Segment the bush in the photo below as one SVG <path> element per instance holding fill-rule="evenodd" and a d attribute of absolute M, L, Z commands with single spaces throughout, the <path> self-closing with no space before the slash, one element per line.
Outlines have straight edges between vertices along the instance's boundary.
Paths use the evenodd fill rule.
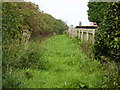
<path fill-rule="evenodd" d="M 98 28 L 96 32 L 95 38 L 95 42 L 93 51 L 95 59 L 100 60 L 102 64 L 108 65 L 107 68 L 109 68 L 107 73 L 107 79 L 109 80 L 105 82 L 109 84 L 108 85 L 115 87 L 119 87 L 118 82 L 119 82 L 119 78 L 118 80 L 120 73 L 119 67 L 120 59 L 120 27 L 119 29 L 120 25 L 120 12 L 119 5 L 120 7 L 120 2 L 116 2 L 106 3 L 107 7 L 100 7 L 105 4 L 103 3 L 95 4 L 98 2 L 89 2 L 89 12 L 88 16 L 89 14 L 89 19 L 90 21 L 94 21 L 94 19 L 97 23 L 98 21 Z M 95 17 L 95 15 L 94 13 L 92 17 L 92 13 L 96 12 L 96 10 L 97 10 L 98 15 L 97 13 Z M 96 5 L 97 9 L 95 9 L 94 8 Z M 117 66 L 117 69 L 115 69 L 116 67 Z M 99 11 L 100 8 L 100 13 Z M 102 14 L 101 12 L 102 10 Z M 98 17 L 100 18 L 97 18 Z M 116 63 L 117 61 L 117 64 Z"/>
<path fill-rule="evenodd" d="M 18 67 L 23 69 L 28 68 L 44 69 L 46 69 L 45 65 L 44 67 L 45 61 L 41 59 L 41 57 L 43 53 L 44 49 L 43 46 L 40 45 L 40 42 L 36 42 L 30 41 L 27 49 L 22 53 L 20 58 L 19 61 Z"/>
<path fill-rule="evenodd" d="M 119 29 L 120 25 L 119 23 L 120 21 L 120 11 L 118 7 L 119 7 L 120 3 L 120 2 L 107 3 L 93 2 L 89 2 L 88 7 L 89 5 L 89 12 L 88 10 L 89 19 L 90 21 L 94 21 L 99 22 L 98 25 L 98 31 L 97 29 L 95 39 L 94 50 L 95 58 L 103 61 L 109 60 L 108 61 L 112 60 L 111 61 L 119 62 L 120 58 L 120 27 Z M 105 5 L 105 7 L 101 7 L 104 5 Z M 98 14 L 93 14 L 95 12 Z M 97 7 L 96 9 L 94 8 Z M 100 8 L 100 13 L 99 11 Z"/>
<path fill-rule="evenodd" d="M 120 11 L 118 7 L 119 7 L 120 3 L 120 2 L 116 3 L 110 3 L 109 6 L 109 10 L 105 13 L 103 21 L 101 22 L 98 28 L 95 38 L 95 46 L 94 44 L 95 50 L 95 57 L 105 61 L 108 60 L 118 62 L 120 62 L 120 27 L 119 29 L 120 25 L 119 26 L 120 18 Z"/>

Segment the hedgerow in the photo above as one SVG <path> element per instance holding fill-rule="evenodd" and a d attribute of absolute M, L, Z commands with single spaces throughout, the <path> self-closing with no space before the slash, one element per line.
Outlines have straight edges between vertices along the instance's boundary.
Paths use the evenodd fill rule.
<path fill-rule="evenodd" d="M 40 32 L 46 32 L 44 33 L 50 34 L 54 32 L 58 34 L 60 34 L 65 30 L 63 29 L 67 29 L 69 27 L 63 21 L 55 19 L 55 18 L 48 14 L 42 12 L 36 4 L 29 2 L 2 2 L 2 40 L 3 44 L 2 48 L 3 52 L 2 56 L 3 62 L 2 60 L 3 70 L 3 81 L 6 83 L 3 83 L 3 87 L 6 87 L 6 84 L 11 83 L 8 87 L 19 87 L 19 84 L 17 84 L 17 81 L 14 82 L 15 77 L 13 77 L 13 82 L 7 82 L 11 80 L 10 79 L 9 77 L 12 77 L 11 74 L 14 68 L 26 68 L 30 67 L 33 63 L 36 65 L 32 65 L 36 67 L 37 61 L 42 53 L 41 54 L 39 49 L 39 51 L 34 49 L 33 51 L 29 50 L 31 43 L 30 45 L 29 40 L 33 39 L 32 35 L 33 36 L 37 37 L 37 39 L 42 38 Z M 45 67 L 41 65 L 40 68 L 44 68 Z M 48 36 L 46 34 L 44 35 Z M 46 19 L 48 20 L 45 20 Z M 59 27 L 61 28 L 58 28 Z M 8 79 L 10 80 L 7 80 Z"/>
<path fill-rule="evenodd" d="M 89 2 L 88 6 L 89 8 L 88 14 L 89 16 L 89 20 L 92 21 L 96 21 L 98 25 L 98 29 L 96 31 L 95 38 L 95 42 L 93 46 L 93 50 L 94 58 L 100 61 L 101 61 L 102 64 L 107 66 L 108 68 L 109 66 L 108 73 L 107 71 L 106 73 L 108 77 L 107 77 L 109 81 L 110 86 L 113 85 L 117 88 L 117 87 L 119 88 L 120 87 L 118 83 L 119 83 L 120 79 L 119 80 L 120 72 L 119 64 L 120 62 L 120 10 L 119 5 L 120 7 L 120 2 L 112 2 L 108 3 L 96 2 Z M 111 68 L 118 68 L 114 70 L 116 73 L 115 75 L 114 71 L 113 73 Z M 110 70 L 112 73 L 109 72 Z M 115 83 L 112 83 L 113 82 Z"/>
<path fill-rule="evenodd" d="M 95 58 L 96 58 L 103 61 L 108 61 L 106 60 L 111 61 L 120 62 L 119 59 L 120 61 L 120 10 L 119 8 L 120 2 L 115 2 L 111 3 L 98 3 L 100 4 L 96 6 L 98 9 L 101 8 L 100 12 L 100 13 L 97 11 L 98 14 L 94 17 L 97 18 L 98 16 L 99 20 L 97 19 L 94 21 L 100 22 L 98 26 L 98 28 L 96 32 L 95 40 L 94 49 Z M 93 6 L 96 5 L 96 2 L 92 2 L 93 5 L 88 5 L 89 7 L 90 13 L 88 10 L 89 14 L 88 14 L 91 21 L 95 20 L 93 19 L 91 18 L 94 18 L 91 13 L 96 12 L 92 9 L 92 12 L 91 9 L 91 8 L 95 7 Z M 107 5 L 107 7 L 100 7 L 104 5 Z M 101 13 L 101 11 L 102 11 L 104 12 Z M 100 18 L 101 17 L 103 18 Z"/>

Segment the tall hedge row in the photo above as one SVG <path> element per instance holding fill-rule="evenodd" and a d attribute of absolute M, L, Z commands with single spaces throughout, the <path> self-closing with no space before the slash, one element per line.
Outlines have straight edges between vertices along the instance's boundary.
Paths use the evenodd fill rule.
<path fill-rule="evenodd" d="M 40 32 L 46 32 L 44 33 L 51 32 L 55 32 L 57 34 L 62 34 L 64 30 L 68 28 L 68 26 L 61 20 L 56 19 L 50 15 L 42 12 L 36 4 L 29 2 L 2 2 L 2 28 L 3 46 L 3 60 L 4 58 L 3 64 L 5 63 L 6 65 L 3 66 L 9 65 L 8 66 L 10 65 L 6 64 L 7 63 L 12 61 L 11 65 L 12 64 L 15 63 L 17 56 L 19 56 L 19 51 L 25 43 L 23 37 L 23 32 L 31 31 L 31 35 L 36 36 L 36 33 L 39 37 L 41 35 Z M 18 49 L 19 47 L 19 50 L 15 50 L 16 48 Z"/>
<path fill-rule="evenodd" d="M 94 50 L 94 54 L 95 58 L 100 60 L 103 61 L 111 61 L 120 62 L 120 2 L 111 2 L 109 3 L 105 2 L 107 3 L 99 2 L 90 2 L 88 3 L 89 11 L 88 9 L 89 20 L 92 21 L 96 21 L 98 24 L 98 28 L 96 32 L 95 39 Z"/>
<path fill-rule="evenodd" d="M 26 68 L 32 64 L 33 62 L 37 64 L 38 59 L 37 58 L 41 56 L 38 54 L 43 54 L 41 53 L 37 53 L 41 51 L 39 50 L 32 51 L 31 49 L 29 50 L 27 50 L 31 47 L 27 48 L 27 47 L 31 45 L 26 44 L 26 37 L 23 38 L 23 37 L 26 33 L 23 32 L 31 32 L 31 36 L 35 36 L 35 38 L 38 34 L 38 37 L 34 39 L 36 39 L 43 38 L 39 36 L 41 36 L 41 32 L 44 32 L 44 34 L 42 34 L 47 36 L 46 33 L 48 34 L 52 32 L 53 34 L 53 32 L 57 34 L 62 34 L 63 31 L 69 27 L 61 20 L 56 19 L 50 15 L 42 12 L 36 4 L 29 2 L 2 2 L 2 41 L 3 42 L 2 49 L 2 63 L 3 75 L 2 73 L 3 81 L 3 88 L 8 87 L 18 87 L 20 84 L 18 79 L 12 76 L 12 74 L 11 74 L 14 68 Z M 27 61 L 27 65 L 26 63 Z"/>

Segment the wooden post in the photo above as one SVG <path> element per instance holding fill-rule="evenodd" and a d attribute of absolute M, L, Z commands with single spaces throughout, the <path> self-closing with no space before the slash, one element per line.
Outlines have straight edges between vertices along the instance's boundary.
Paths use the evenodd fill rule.
<path fill-rule="evenodd" d="M 86 41 L 88 41 L 89 37 L 89 33 L 87 29 L 86 35 L 87 33 L 86 37 Z"/>
<path fill-rule="evenodd" d="M 77 29 L 77 38 L 79 35 L 79 31 Z"/>
<path fill-rule="evenodd" d="M 81 40 L 83 40 L 83 31 L 82 29 Z"/>
<path fill-rule="evenodd" d="M 78 38 L 80 38 L 80 30 L 78 30 Z"/>
<path fill-rule="evenodd" d="M 78 38 L 80 38 L 80 30 L 78 30 Z"/>

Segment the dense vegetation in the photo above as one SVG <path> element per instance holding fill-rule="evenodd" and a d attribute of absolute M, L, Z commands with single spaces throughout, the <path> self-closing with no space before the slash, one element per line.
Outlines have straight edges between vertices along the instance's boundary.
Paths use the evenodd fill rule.
<path fill-rule="evenodd" d="M 90 42 L 81 42 L 75 38 L 72 39 L 65 35 L 62 35 L 64 30 L 69 27 L 61 20 L 56 19 L 50 15 L 42 12 L 37 5 L 29 2 L 3 2 L 2 5 L 2 24 L 3 24 L 2 28 L 3 34 L 2 32 L 3 44 L 3 63 L 2 61 L 3 69 L 3 88 L 61 88 L 114 88 L 119 87 L 119 73 L 117 65 L 116 67 L 116 62 L 118 63 L 120 59 L 119 50 L 120 50 L 119 23 L 120 18 L 119 5 L 120 3 L 97 3 L 99 2 L 93 3 L 91 2 L 88 4 L 89 8 L 89 13 L 88 11 L 90 21 L 95 21 L 98 23 L 99 27 L 96 33 L 95 43 L 92 49 Z M 105 64 L 101 64 L 98 60 L 106 62 Z M 91 50 L 94 52 L 93 54 L 89 51 L 87 50 Z M 113 61 L 112 63 L 109 61 Z"/>
<path fill-rule="evenodd" d="M 120 82 L 119 75 L 120 77 L 120 73 L 119 69 L 120 70 L 119 66 L 120 60 L 120 10 L 119 5 L 120 7 L 120 2 L 100 3 L 102 2 L 89 2 L 88 7 L 89 7 L 88 16 L 89 14 L 89 19 L 90 21 L 94 21 L 97 22 L 98 26 L 98 28 L 96 32 L 94 48 L 93 50 L 95 59 L 99 60 L 103 63 L 109 63 L 107 62 L 111 63 L 116 62 L 117 68 L 118 68 L 117 70 L 118 74 L 116 74 L 115 76 L 113 75 L 112 74 L 110 78 L 116 78 L 117 76 L 118 80 L 117 82 Z M 112 66 L 110 67 L 114 67 L 116 66 Z M 119 88 L 119 85 L 118 86 Z"/>
<path fill-rule="evenodd" d="M 31 88 L 107 88 L 109 87 L 114 88 L 116 83 L 112 80 L 112 81 L 106 76 L 110 76 L 106 74 L 108 73 L 112 73 L 117 74 L 113 71 L 115 71 L 115 68 L 107 68 L 106 66 L 102 66 L 99 61 L 94 60 L 90 59 L 84 54 L 79 46 L 82 43 L 75 38 L 71 39 L 66 35 L 55 35 L 43 41 L 42 43 L 38 42 L 33 42 L 29 43 L 29 45 L 25 53 L 22 57 L 23 60 L 23 58 L 29 61 L 29 63 L 28 62 L 24 62 L 23 66 L 20 67 L 22 68 L 13 69 L 13 71 L 11 73 L 12 77 L 7 77 L 7 83 L 4 84 L 4 87 L 8 87 Z M 112 71 L 107 71 L 110 69 Z M 31 65 L 28 64 L 30 64 L 31 62 Z"/>
<path fill-rule="evenodd" d="M 100 3 L 102 2 L 89 2 L 88 5 L 89 8 L 88 13 L 88 17 L 89 21 L 94 22 L 95 22 L 99 25 L 100 22 L 102 22 L 104 15 L 104 13 L 107 11 L 105 10 L 109 8 L 108 7 L 109 3 L 104 2 Z"/>
<path fill-rule="evenodd" d="M 95 45 L 95 53 L 94 51 L 96 58 L 98 58 L 102 60 L 106 60 L 104 61 L 109 60 L 119 62 L 120 58 L 120 23 L 119 25 L 120 21 L 120 10 L 119 8 L 120 2 L 113 3 L 109 3 L 91 2 L 87 5 L 89 6 L 88 16 L 89 14 L 89 19 L 90 21 L 94 21 L 99 22 L 98 27 L 98 29 L 96 33 L 95 42 L 96 40 Z M 103 7 L 104 6 L 106 7 Z M 95 14 L 96 13 L 98 14 Z"/>
<path fill-rule="evenodd" d="M 25 29 L 29 30 L 33 32 L 32 35 L 35 33 L 36 34 L 40 34 L 41 31 L 49 31 L 54 32 L 58 34 L 62 34 L 62 32 L 66 29 L 68 29 L 68 27 L 65 22 L 64 22 L 61 20 L 56 19 L 50 15 L 45 13 L 43 13 L 40 11 L 38 6 L 33 3 L 27 2 L 21 2 L 17 3 L 13 2 L 6 2 L 2 3 L 3 5 L 2 9 L 3 11 L 3 32 L 4 30 L 4 29 L 8 29 L 8 28 L 11 30 L 7 30 L 4 35 L 9 36 L 7 37 L 11 36 L 12 38 L 16 36 L 14 34 L 18 35 L 17 34 L 18 32 L 22 32 L 23 29 Z M 10 32 L 11 34 L 12 35 L 7 35 L 7 32 Z M 15 32 L 13 35 L 12 32 Z M 9 23 L 10 22 L 12 23 Z"/>
<path fill-rule="evenodd" d="M 14 68 L 25 68 L 31 66 L 33 63 L 33 61 L 35 66 L 37 63 L 37 59 L 38 55 L 37 52 L 33 51 L 27 51 L 27 49 L 29 45 L 29 39 L 34 40 L 34 38 L 41 40 L 44 38 L 42 37 L 50 36 L 54 33 L 55 34 L 62 34 L 63 31 L 69 27 L 61 20 L 56 19 L 50 15 L 42 12 L 42 11 L 39 10 L 38 6 L 33 3 L 29 2 L 18 2 L 20 3 L 14 2 L 3 2 L 2 5 L 2 29 L 3 47 L 3 63 L 2 61 L 3 69 L 3 87 L 10 84 L 7 83 L 11 83 L 11 87 L 12 85 L 14 86 L 16 85 L 16 81 L 13 81 L 18 79 L 14 79 L 13 75 L 11 75 L 11 71 L 12 72 Z M 31 57 L 35 55 L 34 59 Z M 13 76 L 13 80 L 12 78 Z"/>

